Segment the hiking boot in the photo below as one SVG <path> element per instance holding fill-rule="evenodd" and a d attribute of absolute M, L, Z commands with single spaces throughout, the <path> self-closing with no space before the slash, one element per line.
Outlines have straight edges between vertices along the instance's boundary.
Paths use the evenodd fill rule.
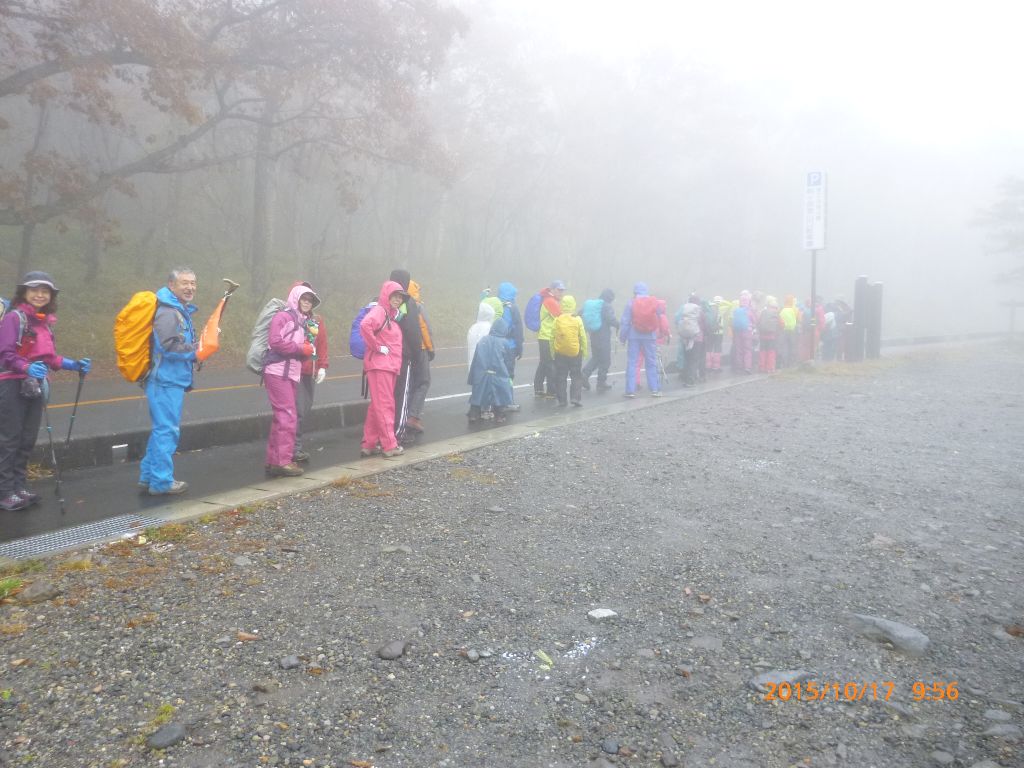
<path fill-rule="evenodd" d="M 424 433 L 424 428 L 421 419 L 413 416 L 409 416 L 407 420 L 407 428 L 417 433 Z"/>
<path fill-rule="evenodd" d="M 293 463 L 301 463 L 308 462 L 311 456 L 305 451 L 300 450 L 293 453 Z"/>
<path fill-rule="evenodd" d="M 16 494 L 26 502 L 26 505 L 31 505 L 37 503 L 39 500 L 39 495 L 27 488 L 22 488 L 16 491 Z"/>
<path fill-rule="evenodd" d="M 12 512 L 22 510 L 28 507 L 28 503 L 20 496 L 16 493 L 12 493 L 7 496 L 0 499 L 0 510 Z"/>
<path fill-rule="evenodd" d="M 382 455 L 387 458 L 399 456 L 404 453 L 404 449 L 400 444 L 394 448 L 390 450 L 386 450 L 382 452 Z"/>
<path fill-rule="evenodd" d="M 285 465 L 270 465 L 266 467 L 266 475 L 269 477 L 294 477 L 304 475 L 304 470 L 293 462 Z"/>
<path fill-rule="evenodd" d="M 155 490 L 150 486 L 147 493 L 151 496 L 170 495 L 177 495 L 183 493 L 188 489 L 188 485 L 186 481 L 173 480 L 171 485 L 166 490 Z"/>

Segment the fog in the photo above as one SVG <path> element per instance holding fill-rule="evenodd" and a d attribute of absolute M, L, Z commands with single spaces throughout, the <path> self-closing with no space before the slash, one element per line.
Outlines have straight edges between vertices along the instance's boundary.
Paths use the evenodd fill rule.
<path fill-rule="evenodd" d="M 112 306 L 175 263 L 190 262 L 212 283 L 222 271 L 241 276 L 254 305 L 298 277 L 312 280 L 341 321 L 373 292 L 392 266 L 409 267 L 441 323 L 470 322 L 479 288 L 512 279 L 524 296 L 555 278 L 581 299 L 612 286 L 622 297 L 637 279 L 650 284 L 674 306 L 692 291 L 734 297 L 744 288 L 805 298 L 810 292 L 810 254 L 801 248 L 802 212 L 807 171 L 828 173 L 827 245 L 818 255 L 818 293 L 827 299 L 851 295 L 857 275 L 885 283 L 885 337 L 1006 329 L 1008 312 L 999 302 L 1020 296 L 1020 286 L 998 279 L 1016 263 L 998 252 L 979 215 L 999 200 L 999 182 L 1024 173 L 1024 108 L 1013 81 L 1023 69 L 1014 6 L 999 3 L 973 3 L 970 12 L 922 3 L 696 3 L 473 0 L 454 4 L 461 16 L 427 5 L 385 32 L 332 9 L 336 28 L 321 19 L 311 26 L 335 51 L 312 67 L 310 53 L 275 48 L 276 57 L 250 55 L 267 49 L 270 23 L 297 25 L 303 0 L 289 0 L 297 16 L 271 21 L 250 35 L 243 23 L 222 41 L 215 17 L 197 17 L 190 28 L 172 28 L 185 49 L 193 35 L 212 41 L 208 69 L 196 75 L 193 55 L 186 65 L 161 48 L 161 67 L 150 49 L 139 61 L 88 74 L 59 73 L 31 86 L 1 92 L 0 277 L 8 283 L 29 264 L 106 283 Z M 2 15 L 4 78 L 54 56 L 30 22 Z M 140 50 L 173 26 L 155 11 L 129 31 Z M 93 34 L 68 46 L 87 53 L 118 19 L 89 19 L 80 26 Z M 359 30 L 358 42 L 338 55 L 342 31 Z"/>

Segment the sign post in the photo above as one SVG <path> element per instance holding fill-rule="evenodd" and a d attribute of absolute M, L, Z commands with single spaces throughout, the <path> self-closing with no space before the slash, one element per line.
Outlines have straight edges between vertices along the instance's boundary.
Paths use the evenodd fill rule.
<path fill-rule="evenodd" d="M 825 248 L 827 201 L 827 175 L 820 171 L 807 172 L 805 192 L 803 236 L 803 250 L 811 250 L 811 294 L 810 301 L 811 353 L 810 357 L 812 361 L 816 358 L 817 347 L 816 338 L 817 333 L 816 322 L 816 263 L 817 251 Z"/>

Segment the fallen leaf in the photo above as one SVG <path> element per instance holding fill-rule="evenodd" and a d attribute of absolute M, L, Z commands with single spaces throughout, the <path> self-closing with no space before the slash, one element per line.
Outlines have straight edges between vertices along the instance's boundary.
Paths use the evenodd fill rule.
<path fill-rule="evenodd" d="M 698 598 L 701 603 L 708 603 L 712 600 L 712 596 L 707 594 L 698 594 Z"/>
<path fill-rule="evenodd" d="M 319 676 L 323 674 L 323 668 L 319 667 L 310 667 L 306 670 L 308 674 L 314 676 Z"/>
<path fill-rule="evenodd" d="M 10 662 L 10 667 L 17 668 L 29 665 L 32 663 L 30 659 L 24 658 L 18 658 L 20 659 L 15 659 Z"/>
<path fill-rule="evenodd" d="M 1009 634 L 1014 637 L 1024 637 L 1024 626 L 1015 624 L 1013 625 L 1009 625 L 1005 627 L 1005 631 Z"/>
<path fill-rule="evenodd" d="M 462 613 L 462 618 L 466 619 L 470 618 L 475 615 L 476 612 L 472 610 L 467 610 Z"/>
<path fill-rule="evenodd" d="M 692 591 L 689 587 L 685 587 L 684 589 L 684 593 L 687 597 L 692 595 Z"/>
<path fill-rule="evenodd" d="M 349 765 L 355 768 L 374 768 L 372 762 L 363 760 L 350 760 Z"/>
<path fill-rule="evenodd" d="M 242 631 L 238 631 L 236 636 L 239 641 L 244 642 L 251 641 L 255 641 L 260 639 L 259 635 Z"/>

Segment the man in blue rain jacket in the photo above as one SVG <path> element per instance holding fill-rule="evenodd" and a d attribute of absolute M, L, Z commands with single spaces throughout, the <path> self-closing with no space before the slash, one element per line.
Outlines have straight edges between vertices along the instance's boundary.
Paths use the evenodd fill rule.
<path fill-rule="evenodd" d="M 182 267 L 171 270 L 167 285 L 157 291 L 158 304 L 153 323 L 151 355 L 151 367 L 145 386 L 152 426 L 145 455 L 140 464 L 139 489 L 155 496 L 180 494 L 187 490 L 187 482 L 174 479 L 173 455 L 176 451 L 180 435 L 180 422 L 185 392 L 192 389 L 197 337 L 191 318 L 197 308 L 192 302 L 197 290 L 196 276 L 192 269 Z"/>

